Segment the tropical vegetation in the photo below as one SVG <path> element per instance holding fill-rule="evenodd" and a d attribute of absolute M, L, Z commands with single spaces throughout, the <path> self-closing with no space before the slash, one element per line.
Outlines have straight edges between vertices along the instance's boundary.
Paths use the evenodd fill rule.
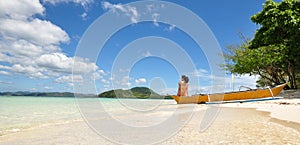
<path fill-rule="evenodd" d="M 284 0 L 281 2 L 275 2 L 272 0 L 267 0 L 264 5 L 262 11 L 252 16 L 250 20 L 259 26 L 252 40 L 241 35 L 242 40 L 242 44 L 229 46 L 225 54 L 226 61 L 225 68 L 232 73 L 241 74 L 259 75 L 261 77 L 257 82 L 258 86 L 267 86 L 265 85 L 273 86 L 288 82 L 289 88 L 294 89 L 298 88 L 300 84 L 300 1 L 292 0 Z"/>

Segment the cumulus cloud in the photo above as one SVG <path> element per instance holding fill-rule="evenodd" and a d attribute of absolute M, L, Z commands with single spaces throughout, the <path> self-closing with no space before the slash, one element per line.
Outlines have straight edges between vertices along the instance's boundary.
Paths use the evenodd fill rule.
<path fill-rule="evenodd" d="M 45 9 L 38 0 L 22 0 L 24 1 L 16 0 L 1 0 L 0 3 L 0 18 L 6 17 L 9 18 L 26 20 L 27 18 L 37 14 L 43 15 Z"/>
<path fill-rule="evenodd" d="M 10 69 L 11 70 L 14 72 L 22 74 L 26 74 L 31 77 L 34 78 L 49 78 L 43 74 L 38 68 L 31 66 L 26 66 L 18 64 L 14 64 Z"/>
<path fill-rule="evenodd" d="M 34 44 L 43 45 L 55 45 L 69 41 L 69 37 L 67 33 L 59 27 L 55 25 L 48 21 L 44 20 L 36 19 L 36 18 L 32 20 L 24 20 L 8 19 L 4 19 L 0 21 L 0 31 L 2 31 L 1 35 L 5 38 L 12 38 L 18 40 L 22 39 Z"/>
<path fill-rule="evenodd" d="M 89 75 L 87 74 L 98 73 L 102 76 L 104 72 L 98 71 L 99 70 L 95 63 L 91 62 L 85 58 L 73 57 L 68 56 L 61 51 L 60 44 L 69 44 L 70 38 L 66 31 L 49 21 L 34 17 L 37 15 L 44 16 L 45 9 L 39 0 L 25 0 L 21 1 L 17 0 L 8 0 L 6 1 L 0 1 L 0 64 L 0 75 L 6 75 L 17 74 L 26 76 L 30 78 L 40 78 L 38 79 L 53 78 L 58 83 L 63 83 L 61 82 L 69 83 L 70 79 L 70 75 L 74 74 L 75 76 L 72 80 L 79 81 L 82 74 Z M 45 0 L 42 2 L 54 4 L 62 2 L 71 2 L 85 6 L 93 2 L 93 0 Z M 73 67 L 74 61 L 76 61 L 77 66 Z"/>
<path fill-rule="evenodd" d="M 5 71 L 0 71 L 0 74 L 3 75 L 11 75 L 9 72 Z"/>
<path fill-rule="evenodd" d="M 71 69 L 73 65 L 73 59 L 61 53 L 54 53 L 50 54 L 45 54 L 39 57 L 36 61 L 37 65 L 41 67 L 47 68 L 51 70 L 60 72 L 71 73 Z"/>

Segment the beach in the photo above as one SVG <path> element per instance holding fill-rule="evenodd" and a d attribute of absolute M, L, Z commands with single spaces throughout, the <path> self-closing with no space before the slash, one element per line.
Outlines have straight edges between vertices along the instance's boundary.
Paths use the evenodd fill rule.
<path fill-rule="evenodd" d="M 179 107 L 180 117 L 191 112 L 186 112 L 190 107 L 194 108 L 189 111 L 193 111 L 192 117 L 186 121 L 186 124 L 171 136 L 157 142 L 159 144 L 300 144 L 300 120 L 298 116 L 300 109 L 300 99 L 282 99 L 258 102 L 240 103 L 231 103 L 219 105 L 220 109 L 209 127 L 204 130 L 200 130 L 200 124 L 205 115 L 205 111 L 210 107 L 215 106 L 203 105 L 184 105 Z M 67 104 L 63 107 L 70 107 L 66 114 L 57 114 L 59 111 L 55 113 L 59 116 L 69 114 L 73 114 L 66 118 L 52 116 L 51 122 L 41 120 L 36 125 L 32 125 L 21 128 L 9 128 L 9 131 L 2 131 L 0 138 L 0 144 L 114 144 L 118 143 L 103 137 L 93 130 L 80 115 L 73 100 L 69 99 Z M 169 117 L 166 111 L 171 111 L 170 108 L 178 107 L 175 101 L 167 100 L 163 106 L 163 111 L 159 111 L 151 114 L 151 119 L 146 123 L 153 123 L 164 117 Z M 136 134 L 120 134 L 120 138 L 134 139 L 138 138 Z M 155 135 L 159 132 L 144 132 L 148 136 Z M 122 116 L 128 120 L 133 117 L 129 114 Z M 2 110 L 6 109 L 2 106 Z M 59 110 L 59 107 L 54 110 Z M 38 120 L 38 117 L 33 119 Z"/>

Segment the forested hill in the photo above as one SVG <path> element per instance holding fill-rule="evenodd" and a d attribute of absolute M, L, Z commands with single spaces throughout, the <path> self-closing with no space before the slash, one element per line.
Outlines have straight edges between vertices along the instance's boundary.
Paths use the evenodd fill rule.
<path fill-rule="evenodd" d="M 155 99 L 164 99 L 165 97 L 160 95 L 152 90 L 146 87 L 135 87 L 127 90 L 117 89 L 104 92 L 98 95 L 98 97 L 103 98 L 131 98 L 146 99 L 150 99 L 148 98 Z"/>

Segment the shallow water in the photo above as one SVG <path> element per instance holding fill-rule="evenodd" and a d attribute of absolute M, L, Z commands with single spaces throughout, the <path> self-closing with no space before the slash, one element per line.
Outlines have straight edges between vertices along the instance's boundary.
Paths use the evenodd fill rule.
<path fill-rule="evenodd" d="M 16 97 L 8 96 L 0 96 L 0 134 L 3 135 L 12 132 L 20 131 L 20 130 L 36 126 L 49 124 L 62 123 L 77 120 L 81 117 L 75 104 L 74 98 L 69 98 L 47 97 L 36 97 L 20 96 Z"/>
<path fill-rule="evenodd" d="M 149 125 L 157 124 L 169 117 L 178 107 L 173 100 L 152 100 L 130 99 L 123 99 L 91 98 L 78 99 L 70 97 L 41 97 L 19 96 L 0 96 L 0 135 L 10 134 L 8 133 L 18 132 L 25 129 L 41 126 L 67 123 L 80 120 L 81 121 L 91 119 L 87 117 L 90 114 L 95 113 L 94 118 L 99 119 L 103 114 L 107 114 L 111 117 L 129 125 L 144 126 L 145 122 L 149 122 Z M 188 109 L 182 109 L 179 111 L 191 111 Z M 86 114 L 82 113 L 86 112 Z"/>

